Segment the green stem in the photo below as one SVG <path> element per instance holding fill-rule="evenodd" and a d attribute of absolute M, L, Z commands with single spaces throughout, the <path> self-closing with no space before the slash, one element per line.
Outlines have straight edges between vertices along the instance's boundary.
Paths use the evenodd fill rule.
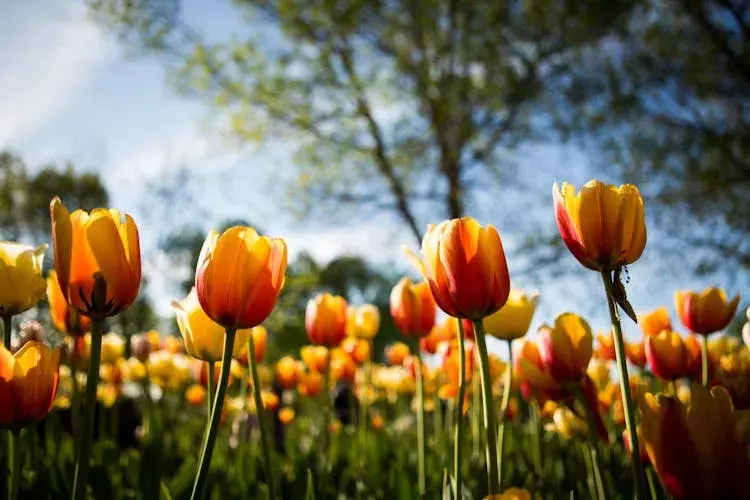
<path fill-rule="evenodd" d="M 210 417 L 215 393 L 215 361 L 207 361 L 207 416 Z"/>
<path fill-rule="evenodd" d="M 12 316 L 2 316 L 3 321 L 4 341 L 5 348 L 9 351 L 11 350 L 11 345 L 12 323 Z"/>
<path fill-rule="evenodd" d="M 253 392 L 256 409 L 256 413 L 258 420 L 259 431 L 261 439 L 261 445 L 268 489 L 268 498 L 272 500 L 276 498 L 274 493 L 275 485 L 268 435 L 265 428 L 264 421 L 264 411 L 261 394 L 260 380 L 258 375 L 256 358 L 254 346 L 254 341 L 251 337 L 248 341 L 249 362 L 251 369 L 253 388 Z"/>
<path fill-rule="evenodd" d="M 496 428 L 497 423 L 494 413 L 494 402 L 492 392 L 492 384 L 489 367 L 489 360 L 483 324 L 482 320 L 474 321 L 475 338 L 479 356 L 484 420 L 484 424 L 486 436 L 486 452 L 488 479 L 488 491 L 490 496 L 499 492 L 497 451 Z"/>
<path fill-rule="evenodd" d="M 20 431 L 12 430 L 8 430 L 8 453 L 9 467 L 11 472 L 8 485 L 8 500 L 16 500 L 18 497 L 21 479 L 20 475 L 21 471 L 21 462 L 20 458 L 21 448 L 19 440 L 20 436 Z"/>
<path fill-rule="evenodd" d="M 329 348 L 326 355 L 326 367 L 324 372 L 323 387 L 324 409 L 323 407 L 324 418 L 323 443 L 324 457 L 327 456 L 330 438 L 331 410 L 331 400 L 329 384 L 330 384 L 330 377 L 331 367 L 330 369 L 331 353 Z"/>
<path fill-rule="evenodd" d="M 654 477 L 654 471 L 650 467 L 647 471 L 647 476 L 649 489 L 652 500 L 657 500 L 660 498 L 657 492 L 656 481 Z"/>
<path fill-rule="evenodd" d="M 700 335 L 701 341 L 702 368 L 702 385 L 707 388 L 709 387 L 709 363 L 708 340 L 708 335 Z"/>
<path fill-rule="evenodd" d="M 595 431 L 596 421 L 596 417 L 594 413 L 594 409 L 590 407 L 581 390 L 577 389 L 575 393 L 580 402 L 583 406 L 587 419 L 587 425 L 589 432 L 588 448 L 591 459 L 591 466 L 598 499 L 605 500 L 606 496 L 604 490 L 602 478 L 599 465 L 597 447 L 597 436 Z"/>
<path fill-rule="evenodd" d="M 227 388 L 232 359 L 232 355 L 235 339 L 236 329 L 231 328 L 227 328 L 224 343 L 224 347 L 219 384 L 216 393 L 212 410 L 210 416 L 210 421 L 203 447 L 199 465 L 193 489 L 191 496 L 191 500 L 195 500 L 201 498 L 201 494 L 204 488 L 207 477 L 223 407 L 224 399 Z"/>
<path fill-rule="evenodd" d="M 480 402 L 481 396 L 479 384 L 479 377 L 476 376 L 476 370 L 472 373 L 471 388 L 471 396 L 472 400 L 470 418 L 470 424 L 472 440 L 472 450 L 471 455 L 473 461 L 474 458 L 479 459 L 481 446 L 480 439 L 480 422 L 482 409 L 481 400 Z"/>
<path fill-rule="evenodd" d="M 82 500 L 86 497 L 88 476 L 90 464 L 90 453 L 94 420 L 97 398 L 97 393 L 103 329 L 103 318 L 92 318 L 91 341 L 85 396 L 85 405 L 78 437 L 80 441 L 79 446 L 74 478 L 73 495 L 73 500 Z"/>
<path fill-rule="evenodd" d="M 464 335 L 462 322 L 460 318 L 456 318 L 458 325 L 458 337 L 457 341 L 459 348 L 459 381 L 457 398 L 455 408 L 454 437 L 454 465 L 453 463 L 455 486 L 455 499 L 460 500 L 462 497 L 462 478 L 461 473 L 464 426 L 463 412 L 463 408 L 465 389 L 465 356 Z"/>
<path fill-rule="evenodd" d="M 593 458 L 591 454 L 591 449 L 592 448 L 581 442 L 581 452 L 584 458 L 587 472 L 587 483 L 589 490 L 589 494 L 593 500 L 600 500 L 599 494 L 595 482 L 595 475 L 594 471 Z"/>
<path fill-rule="evenodd" d="M 500 423 L 498 429 L 498 443 L 497 447 L 498 459 L 498 480 L 500 484 L 502 480 L 502 466 L 504 455 L 504 446 L 505 426 L 512 385 L 513 357 L 512 348 L 512 340 L 507 341 L 509 355 L 508 360 L 504 383 L 504 389 L 500 412 Z"/>
<path fill-rule="evenodd" d="M 639 445 L 636 428 L 635 409 L 631 395 L 624 344 L 619 315 L 614 299 L 614 286 L 610 270 L 602 270 L 601 274 L 605 289 L 611 322 L 613 329 L 616 358 L 622 396 L 630 449 L 634 450 L 631 456 L 631 468 L 635 483 L 636 498 L 646 499 L 646 488 L 644 470 L 638 453 Z"/>
<path fill-rule="evenodd" d="M 541 436 L 539 431 L 540 421 L 540 411 L 537 404 L 533 399 L 529 403 L 529 407 L 531 415 L 531 421 L 533 441 L 533 458 L 535 471 L 538 478 L 541 478 L 543 473 L 541 446 Z"/>
<path fill-rule="evenodd" d="M 425 471 L 425 424 L 424 420 L 425 416 L 424 397 L 424 385 L 422 369 L 422 361 L 420 348 L 418 346 L 416 350 L 417 362 L 417 368 L 416 372 L 417 384 L 417 423 L 418 445 L 418 488 L 420 497 L 424 497 L 426 488 Z"/>
<path fill-rule="evenodd" d="M 433 397 L 434 404 L 433 411 L 433 426 L 434 436 L 438 460 L 439 468 L 443 470 L 443 456 L 444 450 L 442 437 L 443 437 L 444 428 L 442 410 L 441 401 L 435 394 Z"/>

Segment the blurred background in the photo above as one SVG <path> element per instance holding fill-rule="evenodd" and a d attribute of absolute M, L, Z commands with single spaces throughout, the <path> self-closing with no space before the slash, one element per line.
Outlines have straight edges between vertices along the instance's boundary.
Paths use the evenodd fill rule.
<path fill-rule="evenodd" d="M 747 292 L 750 243 L 750 0 L 594 0 L 586 2 L 545 0 L 463 2 L 456 0 L 352 1 L 42 0 L 0 3 L 0 238 L 37 244 L 49 240 L 49 199 L 58 194 L 69 207 L 115 206 L 132 214 L 140 227 L 145 279 L 139 303 L 109 325 L 126 335 L 155 328 L 168 335 L 178 331 L 168 304 L 190 290 L 198 250 L 208 230 L 242 223 L 287 240 L 291 262 L 285 291 L 268 326 L 270 360 L 307 343 L 302 323 L 305 301 L 319 289 L 344 294 L 352 303 L 371 302 L 381 307 L 385 326 L 376 341 L 377 350 L 397 336 L 387 314 L 388 293 L 403 273 L 415 273 L 401 254 L 401 244 L 417 250 L 426 225 L 466 214 L 500 229 L 514 286 L 542 293 L 535 326 L 566 310 L 584 314 L 602 331 L 608 323 L 597 274 L 584 271 L 561 244 L 552 213 L 551 191 L 554 180 L 581 184 L 591 178 L 637 184 L 646 200 L 649 240 L 644 257 L 629 269 L 629 296 L 637 312 L 672 303 L 674 289 L 720 285 L 730 293 Z"/>

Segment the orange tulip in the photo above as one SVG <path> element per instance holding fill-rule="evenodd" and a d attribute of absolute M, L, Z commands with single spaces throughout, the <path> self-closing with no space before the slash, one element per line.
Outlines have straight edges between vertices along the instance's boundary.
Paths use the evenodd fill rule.
<path fill-rule="evenodd" d="M 598 344 L 597 348 L 594 353 L 594 357 L 603 360 L 610 360 L 614 361 L 616 358 L 615 354 L 614 339 L 612 333 L 604 334 L 598 333 L 596 337 Z"/>
<path fill-rule="evenodd" d="M 702 355 L 700 343 L 696 335 L 691 334 L 686 336 L 683 341 L 686 355 L 686 363 L 684 376 L 686 376 L 696 380 L 700 380 L 702 373 Z M 709 381 L 713 370 L 713 364 L 709 355 L 708 365 L 709 371 Z"/>
<path fill-rule="evenodd" d="M 750 487 L 747 471 L 750 466 L 746 446 L 741 443 L 736 432 L 736 418 L 729 396 L 723 388 L 715 387 L 710 392 L 698 384 L 693 384 L 691 388 L 691 400 L 688 408 L 675 397 L 646 395 L 641 404 L 642 419 L 639 426 L 648 456 L 667 492 L 678 499 L 735 498 L 745 498 Z"/>
<path fill-rule="evenodd" d="M 558 228 L 562 238 L 568 249 L 582 265 L 593 270 L 611 270 L 635 262 L 641 255 L 646 245 L 646 229 L 644 204 L 637 187 L 628 184 L 618 187 L 595 180 L 590 180 L 577 194 L 575 187 L 564 182 L 561 189 L 556 182 L 553 186 L 554 210 Z"/>
<path fill-rule="evenodd" d="M 300 351 L 300 356 L 303 362 L 309 370 L 321 373 L 325 373 L 328 367 L 330 355 L 329 354 L 329 350 L 323 346 L 303 346 Z"/>
<path fill-rule="evenodd" d="M 539 350 L 544 367 L 557 382 L 578 381 L 585 375 L 587 367 L 592 356 L 593 346 L 593 339 L 589 325 L 584 319 L 574 313 L 563 313 L 555 319 L 554 327 L 543 325 L 539 330 Z"/>
<path fill-rule="evenodd" d="M 284 356 L 275 364 L 275 373 L 277 382 L 282 389 L 290 389 L 296 386 L 302 370 L 300 366 L 300 362 L 289 356 Z"/>
<path fill-rule="evenodd" d="M 675 302 L 677 313 L 685 327 L 695 333 L 706 335 L 719 331 L 727 327 L 734 317 L 740 300 L 739 294 L 729 301 L 723 289 L 709 287 L 699 293 L 691 291 L 679 291 L 675 293 Z"/>
<path fill-rule="evenodd" d="M 429 335 L 435 323 L 437 308 L 428 283 L 422 282 L 415 284 L 409 279 L 405 277 L 393 288 L 390 297 L 390 312 L 396 326 L 402 334 L 409 336 L 424 337 Z"/>
<path fill-rule="evenodd" d="M 361 365 L 370 358 L 370 344 L 368 340 L 364 340 L 350 337 L 343 341 L 341 347 L 352 359 L 356 364 Z"/>
<path fill-rule="evenodd" d="M 665 330 L 656 335 L 646 337 L 645 342 L 645 353 L 648 364 L 652 372 L 658 377 L 665 380 L 674 380 L 685 375 L 687 366 L 687 353 L 683 342 L 681 338 L 676 332 Z"/>
<path fill-rule="evenodd" d="M 668 311 L 665 307 L 662 307 L 650 312 L 638 316 L 638 322 L 643 332 L 644 336 L 651 336 L 656 335 L 665 330 L 673 331 Z"/>
<path fill-rule="evenodd" d="M 295 412 L 292 408 L 284 407 L 279 410 L 278 415 L 279 420 L 282 425 L 289 425 L 294 421 L 295 417 Z"/>
<path fill-rule="evenodd" d="M 42 418 L 49 412 L 56 397 L 59 380 L 60 349 L 50 349 L 40 342 L 29 341 L 14 355 L 0 345 L 0 428 L 18 430 Z"/>
<path fill-rule="evenodd" d="M 339 348 L 331 349 L 330 367 L 332 380 L 345 380 L 350 382 L 354 382 L 356 374 L 356 366 L 350 356 L 346 352 Z"/>
<path fill-rule="evenodd" d="M 487 316 L 500 309 L 507 301 L 510 289 L 510 280 L 505 255 L 499 234 L 493 226 L 481 227 L 477 221 L 469 217 L 445 221 L 435 226 L 429 226 L 422 243 L 423 260 L 427 279 L 438 307 L 451 316 L 476 320 Z"/>
<path fill-rule="evenodd" d="M 59 285 L 67 303 L 82 314 L 91 317 L 103 317 L 115 315 L 129 307 L 137 297 L 141 279 L 141 261 L 138 230 L 131 216 L 114 209 L 96 209 L 90 214 L 80 209 L 70 213 L 56 196 L 50 204 L 55 265 Z"/>
<path fill-rule="evenodd" d="M 170 353 L 175 354 L 184 352 L 184 342 L 182 338 L 173 336 L 169 336 L 164 339 L 163 344 L 165 350 Z"/>
<path fill-rule="evenodd" d="M 49 305 L 51 319 L 55 327 L 60 331 L 66 334 L 74 336 L 80 336 L 86 333 L 91 327 L 91 320 L 87 317 L 82 315 L 75 309 L 69 306 L 65 296 L 62 291 L 55 271 L 51 270 L 48 275 L 46 292 Z"/>
<path fill-rule="evenodd" d="M 563 388 L 545 369 L 537 344 L 531 341 L 525 341 L 516 346 L 516 351 L 514 355 L 514 379 L 518 382 L 522 395 L 527 399 L 534 397 L 540 400 L 540 404 L 547 398 L 555 400 L 561 399 L 564 395 Z"/>
<path fill-rule="evenodd" d="M 206 388 L 203 386 L 198 384 L 194 384 L 187 389 L 185 393 L 185 398 L 187 403 L 192 406 L 203 406 L 207 393 Z"/>
<path fill-rule="evenodd" d="M 312 398 L 318 395 L 322 391 L 323 385 L 323 377 L 319 372 L 311 371 L 301 375 L 299 378 L 298 391 L 302 396 Z"/>
<path fill-rule="evenodd" d="M 287 264 L 287 244 L 281 239 L 261 236 L 252 228 L 244 226 L 234 226 L 220 234 L 212 230 L 205 241 L 199 257 L 196 273 L 196 288 L 201 307 L 211 319 L 225 328 L 234 329 L 246 329 L 260 325 L 272 312 L 284 283 Z"/>
<path fill-rule="evenodd" d="M 261 364 L 264 359 L 267 347 L 267 330 L 261 325 L 251 328 L 250 337 L 253 341 L 256 363 Z M 246 342 L 237 358 L 238 362 L 244 366 L 249 366 L 249 358 L 248 353 L 247 344 Z"/>
<path fill-rule="evenodd" d="M 396 342 L 386 347 L 385 352 L 385 356 L 387 361 L 389 365 L 396 366 L 404 365 L 402 364 L 406 358 L 410 353 L 409 346 L 401 342 Z"/>
<path fill-rule="evenodd" d="M 644 342 L 635 342 L 633 343 L 625 343 L 625 351 L 627 359 L 635 366 L 642 369 L 645 365 L 647 361 L 645 350 L 645 346 Z"/>
<path fill-rule="evenodd" d="M 343 297 L 323 293 L 308 301 L 305 316 L 305 326 L 308 336 L 313 344 L 335 347 L 339 345 L 347 335 L 347 303 Z"/>

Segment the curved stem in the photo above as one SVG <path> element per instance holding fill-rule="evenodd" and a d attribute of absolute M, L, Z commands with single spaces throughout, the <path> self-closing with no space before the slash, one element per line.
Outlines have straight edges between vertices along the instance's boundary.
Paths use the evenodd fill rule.
<path fill-rule="evenodd" d="M 631 450 L 639 450 L 639 444 L 636 430 L 635 409 L 631 395 L 624 344 L 619 315 L 614 298 L 614 286 L 610 271 L 602 270 L 601 274 L 605 289 L 613 332 L 615 346 L 616 361 L 619 377 L 629 443 Z M 631 467 L 636 489 L 636 498 L 646 499 L 646 487 L 643 467 L 637 451 L 631 455 Z"/>
<path fill-rule="evenodd" d="M 270 448 L 264 422 L 264 411 L 261 394 L 260 381 L 258 374 L 256 358 L 253 337 L 248 342 L 249 362 L 251 369 L 253 388 L 253 392 L 260 435 L 265 470 L 268 488 L 268 498 L 271 500 L 275 499 L 275 485 Z"/>
<path fill-rule="evenodd" d="M 3 323 L 4 339 L 4 344 L 5 348 L 9 351 L 11 350 L 11 345 L 12 323 L 12 316 L 2 316 Z"/>
<path fill-rule="evenodd" d="M 90 453 L 98 383 L 103 327 L 103 320 L 98 318 L 92 318 L 91 341 L 85 396 L 85 404 L 82 423 L 78 438 L 80 440 L 74 478 L 73 495 L 73 500 L 83 500 L 86 495 Z"/>
<path fill-rule="evenodd" d="M 709 387 L 709 368 L 708 335 L 700 335 L 701 341 L 702 372 L 702 385 L 707 388 Z"/>
<path fill-rule="evenodd" d="M 504 446 L 505 424 L 512 385 L 513 357 L 512 348 L 512 340 L 507 341 L 509 356 L 505 374 L 503 398 L 502 400 L 500 412 L 500 422 L 498 430 L 498 482 L 501 483 L 502 479 L 502 467 L 504 452 Z"/>
<path fill-rule="evenodd" d="M 474 327 L 476 344 L 478 349 L 480 369 L 482 394 L 485 434 L 486 432 L 486 452 L 488 479 L 488 490 L 490 496 L 499 492 L 497 451 L 496 428 L 497 423 L 494 412 L 494 402 L 492 392 L 492 381 L 490 375 L 488 354 L 485 335 L 482 320 L 473 321 Z M 506 387 L 506 392 L 510 389 Z"/>
<path fill-rule="evenodd" d="M 456 318 L 458 326 L 459 366 L 459 382 L 457 398 L 455 408 L 454 439 L 454 462 L 453 466 L 454 470 L 455 490 L 454 498 L 458 500 L 462 499 L 462 480 L 461 476 L 462 454 L 464 426 L 463 417 L 463 409 L 465 389 L 465 356 L 464 335 L 462 322 L 460 318 Z"/>
<path fill-rule="evenodd" d="M 21 459 L 20 458 L 21 449 L 20 442 L 20 431 L 10 430 L 8 432 L 8 457 L 11 473 L 8 484 L 8 500 L 17 500 L 20 486 Z"/>
<path fill-rule="evenodd" d="M 417 369 L 416 373 L 417 383 L 417 425 L 418 447 L 418 485 L 420 497 L 424 497 L 426 488 L 425 471 L 425 428 L 424 385 L 422 369 L 422 364 L 421 351 L 418 346 L 416 350 L 417 362 Z"/>
<path fill-rule="evenodd" d="M 235 339 L 236 330 L 227 328 L 224 343 L 224 348 L 219 382 L 212 410 L 210 416 L 210 421 L 204 443 L 192 493 L 191 500 L 195 500 L 200 498 L 206 481 L 210 464 L 223 407 L 224 399 L 227 388 L 232 359 L 232 355 Z"/>

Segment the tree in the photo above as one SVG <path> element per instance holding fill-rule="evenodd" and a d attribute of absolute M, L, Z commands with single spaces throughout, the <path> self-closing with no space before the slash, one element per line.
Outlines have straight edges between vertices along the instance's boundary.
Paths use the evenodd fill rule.
<path fill-rule="evenodd" d="M 621 168 L 625 178 L 643 186 L 652 215 L 656 215 L 667 237 L 664 241 L 701 271 L 709 272 L 730 263 L 750 269 L 750 151 L 750 2 L 742 0 L 643 0 L 635 10 L 623 36 L 611 39 L 606 47 L 582 63 L 575 75 L 562 90 L 571 105 L 571 112 L 559 117 L 564 130 L 586 141 L 604 154 L 604 160 Z"/>
<path fill-rule="evenodd" d="M 361 215 L 384 210 L 396 212 L 418 241 L 427 216 L 433 221 L 436 213 L 454 217 L 464 215 L 471 194 L 491 184 L 508 162 L 503 161 L 506 151 L 547 135 L 551 121 L 539 101 L 548 88 L 555 88 L 579 61 L 581 55 L 595 50 L 600 41 L 622 29 L 633 2 L 622 0 L 597 0 L 585 2 L 527 1 L 462 2 L 455 0 L 360 1 L 343 2 L 288 0 L 272 2 L 246 0 L 233 3 L 247 21 L 248 32 L 220 41 L 208 41 L 184 22 L 180 0 L 88 0 L 92 16 L 129 47 L 161 56 L 170 69 L 179 92 L 205 100 L 228 119 L 231 129 L 241 140 L 259 140 L 268 132 L 294 140 L 298 170 L 292 189 L 295 200 L 302 200 L 305 208 L 341 213 L 341 206 L 356 206 Z"/>

